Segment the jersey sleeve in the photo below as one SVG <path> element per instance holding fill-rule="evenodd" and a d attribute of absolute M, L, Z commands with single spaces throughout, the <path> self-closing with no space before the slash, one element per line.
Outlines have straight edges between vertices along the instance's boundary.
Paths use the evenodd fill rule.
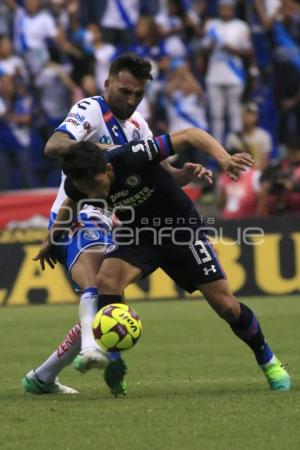
<path fill-rule="evenodd" d="M 149 126 L 147 122 L 140 113 L 136 111 L 135 114 L 137 117 L 141 127 L 141 139 L 147 140 L 153 138 L 153 134 L 149 127 Z"/>
<path fill-rule="evenodd" d="M 108 159 L 112 163 L 114 167 L 118 166 L 122 169 L 122 165 L 128 169 L 133 169 L 139 171 L 144 169 L 151 164 L 158 164 L 163 160 L 174 154 L 172 144 L 169 135 L 162 135 L 153 139 L 134 141 L 123 146 L 118 147 L 107 152 Z"/>
<path fill-rule="evenodd" d="M 73 140 L 80 141 L 90 139 L 93 135 L 97 133 L 100 120 L 100 109 L 98 103 L 94 99 L 90 98 L 85 98 L 80 101 L 73 106 L 65 119 L 55 130 L 56 131 L 64 132 L 70 136 Z"/>

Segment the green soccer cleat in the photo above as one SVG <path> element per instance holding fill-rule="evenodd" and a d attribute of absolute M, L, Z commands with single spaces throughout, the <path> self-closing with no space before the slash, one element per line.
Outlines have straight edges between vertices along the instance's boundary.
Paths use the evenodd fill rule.
<path fill-rule="evenodd" d="M 270 386 L 271 390 L 278 391 L 289 391 L 291 388 L 291 379 L 288 373 L 282 363 L 274 356 L 269 363 L 261 366 L 264 373 Z"/>
<path fill-rule="evenodd" d="M 114 397 L 118 397 L 118 396 L 127 394 L 127 383 L 125 379 L 125 375 L 127 372 L 127 368 L 124 360 L 120 358 L 116 360 L 110 362 L 110 363 L 106 368 L 104 374 L 104 379 Z"/>
<path fill-rule="evenodd" d="M 22 379 L 21 384 L 25 392 L 39 395 L 44 394 L 78 394 L 78 391 L 70 387 L 63 385 L 56 379 L 54 383 L 45 384 L 40 381 L 37 376 L 33 369 Z"/>
<path fill-rule="evenodd" d="M 103 369 L 109 364 L 109 356 L 103 351 L 99 348 L 92 347 L 81 351 L 78 356 L 74 360 L 73 364 L 75 369 L 82 373 L 85 373 L 90 370 L 94 368 Z"/>

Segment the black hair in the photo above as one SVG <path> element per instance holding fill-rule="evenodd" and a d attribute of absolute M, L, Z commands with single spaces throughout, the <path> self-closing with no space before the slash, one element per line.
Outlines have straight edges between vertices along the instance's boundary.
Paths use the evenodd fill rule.
<path fill-rule="evenodd" d="M 95 143 L 88 141 L 83 141 L 71 145 L 69 151 L 63 158 L 62 169 L 65 174 L 74 180 L 91 180 L 91 183 L 97 173 L 105 173 L 107 168 L 107 159 L 104 151 L 99 149 L 99 148 Z"/>
<path fill-rule="evenodd" d="M 120 71 L 124 70 L 128 70 L 135 78 L 145 80 L 152 80 L 153 78 L 151 74 L 152 67 L 150 61 L 141 57 L 134 53 L 124 53 L 113 61 L 110 67 L 109 76 L 114 76 L 118 75 Z"/>

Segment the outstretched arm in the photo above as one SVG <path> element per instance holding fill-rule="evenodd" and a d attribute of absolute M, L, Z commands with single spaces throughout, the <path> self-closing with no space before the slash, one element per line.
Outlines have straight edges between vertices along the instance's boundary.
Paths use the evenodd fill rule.
<path fill-rule="evenodd" d="M 224 147 L 214 138 L 210 134 L 203 130 L 195 128 L 190 128 L 182 131 L 170 134 L 170 139 L 175 153 L 179 153 L 188 147 L 191 146 L 198 150 L 207 154 L 215 160 L 217 161 L 220 166 L 228 175 L 233 180 L 237 180 L 239 175 L 240 171 L 245 171 L 249 167 L 253 165 L 253 161 L 251 157 L 248 153 L 239 153 L 232 156 L 228 154 Z"/>

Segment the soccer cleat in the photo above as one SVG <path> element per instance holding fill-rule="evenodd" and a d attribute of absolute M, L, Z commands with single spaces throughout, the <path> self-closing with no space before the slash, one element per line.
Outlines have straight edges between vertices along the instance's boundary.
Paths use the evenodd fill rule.
<path fill-rule="evenodd" d="M 47 384 L 40 381 L 37 376 L 34 370 L 31 370 L 22 380 L 22 386 L 24 390 L 28 393 L 39 394 L 37 395 L 46 394 L 78 394 L 78 391 L 70 387 L 64 385 L 58 382 L 57 378 L 54 383 Z"/>
<path fill-rule="evenodd" d="M 127 383 L 125 379 L 125 375 L 127 372 L 127 368 L 125 363 L 123 359 L 120 358 L 110 362 L 106 368 L 104 374 L 104 379 L 110 390 L 113 396 L 117 397 L 120 395 L 127 395 Z"/>
<path fill-rule="evenodd" d="M 109 364 L 109 359 L 108 355 L 104 351 L 99 348 L 92 347 L 81 351 L 78 356 L 74 360 L 74 366 L 79 372 L 84 373 L 94 368 L 103 369 Z"/>
<path fill-rule="evenodd" d="M 270 386 L 271 390 L 282 391 L 287 391 L 291 389 L 291 380 L 289 375 L 282 363 L 274 356 L 269 363 L 262 365 L 261 367 L 265 375 Z"/>

